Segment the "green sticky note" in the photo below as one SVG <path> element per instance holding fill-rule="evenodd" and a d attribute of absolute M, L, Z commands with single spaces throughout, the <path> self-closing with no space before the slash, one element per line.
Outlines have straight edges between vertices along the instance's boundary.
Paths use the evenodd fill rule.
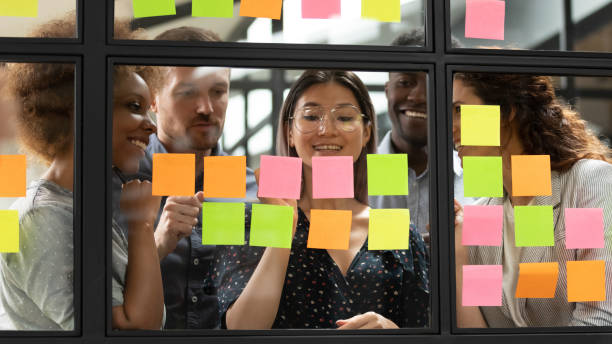
<path fill-rule="evenodd" d="M 462 158 L 463 166 L 464 197 L 503 197 L 503 185 L 502 158 L 494 156 L 490 157 L 486 156 L 465 156 Z"/>
<path fill-rule="evenodd" d="M 7 253 L 14 253 L 19 252 L 19 218 L 17 210 L 0 210 L 0 252 Z"/>
<path fill-rule="evenodd" d="M 368 250 L 390 250 L 409 249 L 409 245 L 410 213 L 409 209 L 371 209 L 369 219 Z"/>
<path fill-rule="evenodd" d="M 252 213 L 249 245 L 254 246 L 274 247 L 283 248 L 291 248 L 292 239 L 293 217 L 294 213 L 292 207 L 288 206 L 284 206 L 260 204 L 253 204 L 252 209 Z"/>
<path fill-rule="evenodd" d="M 368 195 L 408 195 L 409 190 L 408 185 L 408 158 L 407 154 L 367 154 L 367 161 L 368 185 Z"/>
<path fill-rule="evenodd" d="M 500 106 L 484 105 L 461 105 L 461 145 L 468 146 L 500 146 Z"/>
<path fill-rule="evenodd" d="M 134 18 L 149 17 L 172 15 L 176 15 L 176 8 L 174 0 L 133 0 Z"/>
<path fill-rule="evenodd" d="M 383 22 L 400 22 L 401 20 L 400 0 L 362 0 L 361 14 L 362 18 L 367 19 L 372 19 L 377 20 Z"/>
<path fill-rule="evenodd" d="M 244 245 L 245 239 L 245 207 L 244 203 L 226 203 L 204 202 L 202 206 L 202 244 L 207 245 Z"/>
<path fill-rule="evenodd" d="M 233 0 L 192 0 L 192 17 L 206 17 L 229 18 L 233 17 L 234 4 Z"/>
<path fill-rule="evenodd" d="M 0 0 L 0 16 L 19 17 L 38 17 L 38 0 Z"/>
<path fill-rule="evenodd" d="M 552 206 L 514 206 L 515 233 L 515 243 L 517 247 L 548 246 L 554 246 L 554 235 L 553 212 Z"/>

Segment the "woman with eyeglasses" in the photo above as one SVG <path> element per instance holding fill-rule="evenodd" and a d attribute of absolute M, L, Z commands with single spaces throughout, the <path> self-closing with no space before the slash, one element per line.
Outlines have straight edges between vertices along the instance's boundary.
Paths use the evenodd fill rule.
<path fill-rule="evenodd" d="M 294 210 L 294 235 L 291 249 L 269 247 L 262 251 L 251 247 L 228 246 L 224 256 L 225 262 L 218 266 L 221 282 L 218 292 L 222 314 L 222 325 L 230 329 L 311 328 L 365 329 L 409 327 L 423 327 L 429 324 L 428 258 L 421 236 L 410 228 L 410 250 L 368 250 L 368 236 L 369 208 L 367 204 L 366 155 L 376 151 L 376 127 L 375 114 L 366 88 L 354 72 L 310 70 L 303 73 L 292 87 L 282 107 L 279 124 L 278 155 L 300 157 L 303 161 L 303 186 L 300 200 L 261 199 L 262 203 L 293 206 Z M 314 199 L 312 192 L 312 157 L 352 156 L 354 163 L 354 181 L 355 197 L 344 199 Z M 348 210 L 352 212 L 349 250 L 313 249 L 307 247 L 311 209 Z M 261 255 L 260 260 L 256 267 L 240 267 L 240 261 L 245 261 L 249 255 Z"/>

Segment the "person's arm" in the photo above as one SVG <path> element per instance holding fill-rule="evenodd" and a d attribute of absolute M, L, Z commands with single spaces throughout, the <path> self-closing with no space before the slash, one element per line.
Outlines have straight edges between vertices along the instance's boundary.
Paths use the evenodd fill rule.
<path fill-rule="evenodd" d="M 173 251 L 176 247 L 179 240 L 183 238 L 191 235 L 193 226 L 197 224 L 203 201 L 203 192 L 200 191 L 193 196 L 171 196 L 167 198 L 154 235 L 159 258 L 160 261 Z"/>
<path fill-rule="evenodd" d="M 121 201 L 121 209 L 127 216 L 129 229 L 128 234 L 128 262 L 123 305 L 112 307 L 112 324 L 114 329 L 160 329 L 162 325 L 164 307 L 162 282 L 158 254 L 154 238 L 154 223 L 159 206 L 161 198 L 156 196 L 152 196 L 151 182 L 141 182 L 137 180 L 133 180 L 124 185 Z"/>
<path fill-rule="evenodd" d="M 455 257 L 456 279 L 456 308 L 457 328 L 484 328 L 488 327 L 479 307 L 475 306 L 462 306 L 462 299 L 463 273 L 463 266 L 469 264 L 468 248 L 461 244 L 463 217 L 463 208 L 455 199 L 454 203 L 455 217 Z"/>

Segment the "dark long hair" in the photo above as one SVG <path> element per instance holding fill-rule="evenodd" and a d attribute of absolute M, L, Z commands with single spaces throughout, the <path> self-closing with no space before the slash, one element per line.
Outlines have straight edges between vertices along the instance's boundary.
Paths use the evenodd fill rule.
<path fill-rule="evenodd" d="M 304 92 L 313 85 L 322 84 L 333 82 L 345 87 L 351 91 L 357 100 L 360 109 L 366 117 L 363 121 L 371 126 L 371 134 L 370 139 L 354 164 L 354 181 L 355 199 L 364 204 L 368 204 L 367 183 L 367 167 L 366 162 L 367 154 L 376 153 L 377 146 L 376 131 L 376 118 L 373 106 L 367 89 L 363 83 L 355 73 L 347 71 L 329 70 L 306 70 L 292 86 L 282 106 L 279 119 L 276 150 L 277 155 L 297 157 L 298 155 L 296 149 L 292 147 L 288 147 L 288 129 L 292 123 L 291 118 L 295 110 L 296 104 Z"/>
<path fill-rule="evenodd" d="M 585 122 L 578 113 L 560 101 L 556 96 L 551 77 L 545 76 L 514 74 L 476 73 L 455 73 L 454 78 L 463 82 L 465 86 L 472 87 L 485 104 L 500 105 L 502 120 L 502 124 L 507 123 L 511 113 L 514 109 L 518 130 L 518 134 L 527 154 L 534 155 L 550 155 L 552 170 L 564 171 L 572 167 L 580 159 L 593 159 L 606 161 L 612 164 L 612 150 L 601 142 L 592 132 L 587 129 Z"/>

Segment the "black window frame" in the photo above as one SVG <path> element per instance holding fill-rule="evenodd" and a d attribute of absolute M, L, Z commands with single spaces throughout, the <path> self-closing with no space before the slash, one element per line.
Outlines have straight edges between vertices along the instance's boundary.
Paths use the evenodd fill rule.
<path fill-rule="evenodd" d="M 458 71 L 507 72 L 581 76 L 612 76 L 612 53 L 602 53 L 555 51 L 454 49 L 450 44 L 450 0 L 428 0 L 426 19 L 426 46 L 415 48 L 380 46 L 362 46 L 244 43 L 205 43 L 134 41 L 118 41 L 113 39 L 114 1 L 92 1 L 77 0 L 78 34 L 77 39 L 0 38 L 0 60 L 20 62 L 66 62 L 75 64 L 75 149 L 74 210 L 75 236 L 75 330 L 68 332 L 0 332 L 0 342 L 21 343 L 153 343 L 169 341 L 176 343 L 211 342 L 230 343 L 247 342 L 258 343 L 281 342 L 310 343 L 314 340 L 323 343 L 336 343 L 348 341 L 355 343 L 397 343 L 408 341 L 431 343 L 487 343 L 493 341 L 501 343 L 554 341 L 560 343 L 572 343 L 581 338 L 603 343 L 612 340 L 612 327 L 582 328 L 458 329 L 455 323 L 454 240 L 452 231 L 447 230 L 453 223 L 452 138 L 451 98 L 453 73 Z M 430 215 L 432 227 L 432 317 L 431 328 L 341 333 L 324 330 L 229 331 L 225 333 L 212 330 L 115 332 L 110 330 L 111 185 L 112 69 L 115 64 L 194 65 L 218 65 L 234 67 L 300 69 L 309 67 L 372 71 L 426 71 L 428 75 L 428 111 L 437 115 L 429 117 L 430 187 Z"/>

